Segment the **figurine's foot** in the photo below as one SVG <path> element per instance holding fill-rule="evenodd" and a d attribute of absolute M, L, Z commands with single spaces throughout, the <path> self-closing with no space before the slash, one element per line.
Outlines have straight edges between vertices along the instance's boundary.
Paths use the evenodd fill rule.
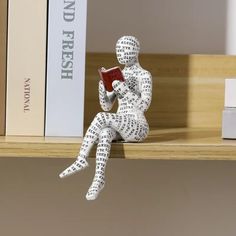
<path fill-rule="evenodd" d="M 59 176 L 60 178 L 64 178 L 82 170 L 89 166 L 89 165 L 85 158 L 81 157 L 77 157 L 79 158 L 70 166 L 62 172 L 61 172 Z"/>
<path fill-rule="evenodd" d="M 94 182 L 93 182 L 88 191 L 86 195 L 86 199 L 89 200 L 95 200 L 98 196 L 100 192 L 101 192 L 105 185 L 105 182 L 103 181 L 99 182 L 101 181 L 96 181 Z"/>

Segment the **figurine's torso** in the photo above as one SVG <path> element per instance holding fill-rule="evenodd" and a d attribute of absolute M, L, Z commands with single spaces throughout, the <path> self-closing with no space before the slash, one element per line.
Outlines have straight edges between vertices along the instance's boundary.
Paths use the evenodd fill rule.
<path fill-rule="evenodd" d="M 131 91 L 140 97 L 141 97 L 141 91 L 142 79 L 144 75 L 148 72 L 139 66 L 135 65 L 129 67 L 125 67 L 122 72 L 124 76 L 125 82 L 128 86 Z M 127 98 L 118 98 L 118 104 L 119 104 L 117 113 L 120 114 L 125 114 L 139 121 L 144 124 L 147 124 L 147 122 L 143 111 L 140 110 L 136 107 L 130 103 L 129 103 Z"/>

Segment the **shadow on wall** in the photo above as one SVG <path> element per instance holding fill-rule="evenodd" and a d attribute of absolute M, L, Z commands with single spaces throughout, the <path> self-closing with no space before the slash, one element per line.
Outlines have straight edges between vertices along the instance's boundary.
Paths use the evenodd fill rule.
<path fill-rule="evenodd" d="M 168 55 L 140 54 L 140 62 L 141 66 L 151 72 L 153 79 L 153 94 L 152 103 L 146 115 L 151 129 L 163 128 L 187 127 L 188 123 L 188 88 L 189 70 L 188 72 L 189 64 L 189 56 L 185 55 Z M 96 114 L 101 111 L 98 99 L 98 84 L 99 78 L 97 69 L 103 66 L 108 68 L 118 64 L 115 54 L 88 53 L 86 63 L 85 109 L 85 132 Z M 119 146 L 120 154 L 118 157 L 124 158 L 124 148 L 120 148 L 124 144 L 120 143 Z M 95 156 L 95 150 L 94 148 L 90 156 Z M 117 104 L 111 111 L 112 112 L 116 112 Z M 117 145 L 111 148 L 116 148 Z"/>
<path fill-rule="evenodd" d="M 140 54 L 140 62 L 142 67 L 150 71 L 153 77 L 153 94 L 152 103 L 147 113 L 147 118 L 151 128 L 162 127 L 187 127 L 188 97 L 188 84 L 189 70 L 188 72 L 189 58 L 187 55 L 162 55 Z M 99 77 L 97 71 L 102 65 L 108 68 L 118 64 L 115 54 L 95 54 L 87 53 L 86 74 L 85 99 L 85 127 L 88 127 L 96 114 L 101 111 L 98 100 L 98 83 Z M 116 105 L 111 112 L 116 112 L 117 104 Z"/>
<path fill-rule="evenodd" d="M 150 127 L 154 129 L 157 127 L 167 128 L 182 127 L 187 127 L 187 123 L 188 119 L 187 115 L 188 113 L 188 97 L 189 59 L 188 55 L 149 55 L 145 54 L 140 56 L 140 59 L 142 66 L 151 72 L 153 77 L 153 94 L 152 103 L 147 113 L 147 118 L 150 124 Z"/>
<path fill-rule="evenodd" d="M 163 128 L 190 127 L 221 128 L 221 116 L 223 108 L 224 94 L 224 78 L 231 77 L 236 75 L 236 57 L 227 57 L 223 55 L 214 56 L 210 55 L 169 55 L 147 54 L 142 54 L 140 57 L 140 62 L 143 67 L 151 72 L 153 79 L 153 93 L 152 104 L 146 114 L 151 130 Z M 88 127 L 97 113 L 101 111 L 98 99 L 98 81 L 99 79 L 97 70 L 101 65 L 108 68 L 118 64 L 116 60 L 115 54 L 101 54 L 87 53 L 86 77 L 85 118 L 85 127 Z M 159 134 L 152 131 L 152 136 L 154 133 L 157 142 L 172 139 L 171 135 L 157 136 Z M 186 131 L 178 136 L 183 139 Z M 117 106 L 115 106 L 111 112 L 116 112 Z M 120 155 L 123 157 L 124 152 Z"/>
<path fill-rule="evenodd" d="M 147 118 L 151 127 L 187 127 L 188 95 L 188 82 L 189 70 L 188 72 L 189 58 L 187 55 L 164 55 L 140 54 L 140 62 L 143 67 L 151 72 L 153 79 L 153 94 L 152 103 L 147 113 Z M 88 127 L 94 117 L 101 109 L 98 100 L 98 85 L 99 77 L 97 71 L 102 65 L 108 68 L 118 64 L 115 54 L 95 54 L 88 53 L 86 63 L 85 107 L 85 127 Z M 117 103 L 116 105 L 111 112 L 115 112 L 117 108 Z"/>

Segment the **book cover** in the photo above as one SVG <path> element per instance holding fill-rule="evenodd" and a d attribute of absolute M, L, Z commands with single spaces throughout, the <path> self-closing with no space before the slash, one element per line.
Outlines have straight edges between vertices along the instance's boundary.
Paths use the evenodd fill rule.
<path fill-rule="evenodd" d="M 106 90 L 110 92 L 113 91 L 112 83 L 115 79 L 116 80 L 124 81 L 124 78 L 121 70 L 119 66 L 108 69 L 100 69 L 98 70 L 100 77 L 104 84 Z"/>
<path fill-rule="evenodd" d="M 85 0 L 67 1 L 49 0 L 48 36 L 47 69 L 46 115 L 45 136 L 67 136 L 78 137 L 83 135 L 84 103 L 84 87 L 85 65 L 85 51 L 86 29 L 87 1 Z"/>
<path fill-rule="evenodd" d="M 7 64 L 7 92 L 6 115 L 6 135 L 21 135 L 44 136 L 44 117 L 45 95 L 45 78 L 46 56 L 46 43 L 47 21 L 47 0 L 9 0 L 8 15 L 8 41 Z"/>
<path fill-rule="evenodd" d="M 5 135 L 5 95 L 6 77 L 6 51 L 7 43 L 6 45 L 7 35 L 7 0 L 1 0 L 0 3 L 0 51 L 0 135 Z"/>

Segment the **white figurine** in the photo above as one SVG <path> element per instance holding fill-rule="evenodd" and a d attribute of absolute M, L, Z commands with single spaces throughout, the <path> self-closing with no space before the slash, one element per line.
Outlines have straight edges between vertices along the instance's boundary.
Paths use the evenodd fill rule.
<path fill-rule="evenodd" d="M 102 81 L 99 82 L 99 99 L 101 107 L 105 112 L 99 112 L 95 117 L 87 131 L 84 137 L 77 160 L 60 174 L 61 178 L 71 175 L 89 166 L 88 165 L 87 159 L 92 146 L 97 143 L 96 160 L 96 169 L 93 181 L 86 195 L 86 200 L 95 200 L 100 192 L 104 187 L 105 183 L 105 167 L 110 154 L 111 142 L 114 140 L 123 140 L 127 142 L 138 142 L 142 141 L 147 137 L 149 130 L 149 126 L 143 113 L 148 109 L 151 102 L 152 94 L 152 78 L 150 73 L 141 67 L 138 60 L 138 56 L 140 48 L 139 42 L 134 36 L 123 36 L 117 41 L 116 48 L 116 52 L 117 58 L 120 64 L 124 64 L 125 66 L 122 72 L 124 76 L 125 82 L 121 82 L 117 80 L 113 81 L 112 85 L 114 89 L 112 92 L 107 92 Z M 117 113 L 111 113 L 107 112 L 111 109 L 117 97 L 119 106 Z"/>

